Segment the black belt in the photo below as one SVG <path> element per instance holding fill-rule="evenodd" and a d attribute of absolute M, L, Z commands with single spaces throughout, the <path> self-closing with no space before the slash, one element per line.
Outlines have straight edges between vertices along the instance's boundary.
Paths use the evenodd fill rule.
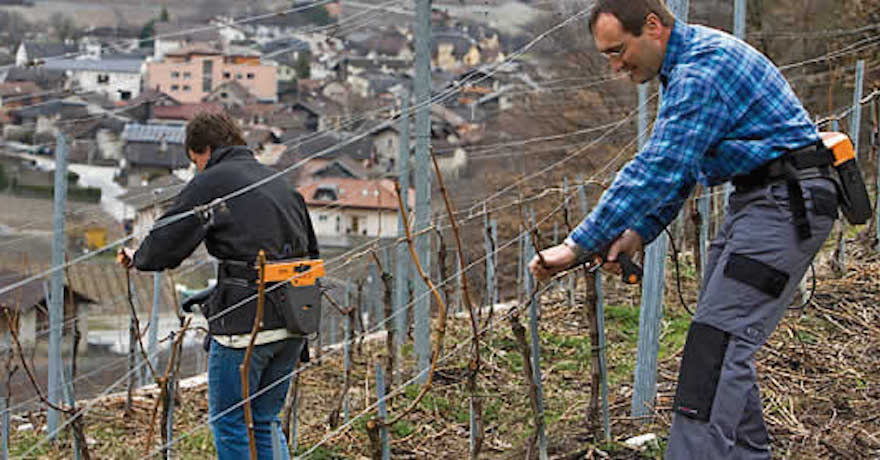
<path fill-rule="evenodd" d="M 746 190 L 765 186 L 775 182 L 786 181 L 791 209 L 798 234 L 801 239 L 808 239 L 811 235 L 803 194 L 799 181 L 803 179 L 821 177 L 833 178 L 830 169 L 834 162 L 833 154 L 820 141 L 815 144 L 796 150 L 788 152 L 780 157 L 770 161 L 757 168 L 747 175 L 737 176 L 732 179 L 733 185 L 739 190 Z M 807 175 L 801 174 L 806 170 L 813 169 L 813 174 Z"/>
<path fill-rule="evenodd" d="M 253 267 L 252 262 L 247 262 L 235 260 L 220 260 L 219 273 L 222 278 L 232 278 L 242 280 L 248 282 L 257 282 L 259 279 L 259 274 L 257 269 Z"/>

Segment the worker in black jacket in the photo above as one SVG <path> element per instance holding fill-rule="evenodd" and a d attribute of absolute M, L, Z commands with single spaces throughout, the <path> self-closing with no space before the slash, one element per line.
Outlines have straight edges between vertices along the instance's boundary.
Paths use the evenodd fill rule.
<path fill-rule="evenodd" d="M 220 260 L 217 287 L 208 299 L 203 312 L 208 320 L 211 336 L 208 367 L 210 420 L 219 459 L 248 459 L 249 445 L 242 407 L 231 408 L 241 402 L 241 381 L 238 369 L 243 360 L 256 313 L 256 272 L 253 267 L 259 250 L 264 250 L 269 260 L 304 258 L 318 258 L 318 246 L 303 197 L 283 178 L 273 179 L 243 193 L 227 199 L 228 195 L 268 178 L 275 171 L 258 163 L 245 144 L 240 128 L 225 114 L 200 113 L 189 123 L 186 130 L 186 152 L 199 172 L 186 186 L 134 253 L 129 249 L 120 250 L 121 264 L 147 271 L 158 271 L 177 267 L 203 242 L 211 255 Z M 272 457 L 272 430 L 288 389 L 289 377 L 296 365 L 305 339 L 288 331 L 281 310 L 285 304 L 282 289 L 267 292 L 262 327 L 256 338 L 249 376 L 250 394 L 260 394 L 251 401 L 259 459 Z M 178 220 L 175 216 L 196 209 L 195 213 Z"/>

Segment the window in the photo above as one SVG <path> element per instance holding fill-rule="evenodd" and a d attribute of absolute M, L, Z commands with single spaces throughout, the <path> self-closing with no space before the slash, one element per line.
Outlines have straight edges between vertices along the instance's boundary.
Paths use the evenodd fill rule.
<path fill-rule="evenodd" d="M 247 73 L 246 77 L 251 80 L 255 78 L 255 77 L 254 73 Z"/>
<path fill-rule="evenodd" d="M 174 84 L 170 86 L 171 91 L 178 91 L 179 89 L 179 85 Z"/>
<path fill-rule="evenodd" d="M 240 79 L 238 80 L 242 79 L 243 75 L 242 77 L 242 74 L 238 73 L 237 75 L 236 73 L 236 79 Z"/>
<path fill-rule="evenodd" d="M 97 83 L 100 84 L 108 84 L 110 80 L 110 79 L 108 74 L 98 74 L 97 77 Z"/>
<path fill-rule="evenodd" d="M 224 72 L 223 74 L 223 78 L 226 79 L 230 79 L 231 77 L 231 73 L 229 72 Z"/>
<path fill-rule="evenodd" d="M 177 71 L 172 71 L 171 74 L 171 78 L 178 78 L 180 77 L 180 73 Z"/>
<path fill-rule="evenodd" d="M 190 91 L 191 89 L 190 85 L 183 85 L 183 88 L 182 86 L 183 91 Z"/>
<path fill-rule="evenodd" d="M 202 91 L 206 93 L 210 93 L 213 88 L 212 80 L 213 70 L 213 60 L 204 60 L 203 63 L 202 76 L 203 86 Z"/>
<path fill-rule="evenodd" d="M 119 90 L 120 98 L 120 100 L 125 101 L 130 100 L 132 95 L 131 91 L 129 91 Z"/>
<path fill-rule="evenodd" d="M 326 215 L 321 214 L 320 216 L 319 214 L 319 220 L 320 222 L 324 222 L 328 221 L 328 216 Z"/>
<path fill-rule="evenodd" d="M 360 231 L 360 222 L 358 216 L 352 216 L 351 219 L 351 230 L 350 228 L 351 233 L 358 234 Z"/>
<path fill-rule="evenodd" d="M 220 95 L 222 99 L 227 99 L 228 97 L 228 93 L 226 92 L 221 92 L 221 94 Z"/>
<path fill-rule="evenodd" d="M 183 74 L 183 78 L 186 79 L 192 78 L 191 77 L 191 72 L 184 72 Z"/>

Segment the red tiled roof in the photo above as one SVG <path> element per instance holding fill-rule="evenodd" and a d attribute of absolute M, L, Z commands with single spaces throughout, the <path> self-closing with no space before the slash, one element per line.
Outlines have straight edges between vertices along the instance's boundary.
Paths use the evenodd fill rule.
<path fill-rule="evenodd" d="M 14 82 L 0 83 L 0 97 L 23 95 L 35 93 L 41 91 L 41 88 L 31 81 L 21 81 L 19 82 Z"/>
<path fill-rule="evenodd" d="M 253 115 L 265 115 L 272 114 L 284 108 L 284 105 L 280 104 L 261 104 L 249 104 L 245 105 L 240 109 L 244 112 Z"/>
<path fill-rule="evenodd" d="M 159 119 L 191 120 L 197 113 L 204 112 L 219 113 L 223 111 L 223 106 L 213 103 L 191 103 L 185 104 L 165 106 L 157 106 L 153 107 L 153 117 Z"/>
<path fill-rule="evenodd" d="M 299 193 L 303 196 L 308 205 L 321 206 L 332 205 L 344 207 L 367 209 L 398 210 L 398 201 L 393 181 L 385 179 L 379 180 L 369 180 L 338 178 L 327 178 L 298 188 Z M 333 188 L 337 194 L 337 199 L 332 201 L 326 200 L 316 200 L 315 196 L 319 188 Z M 414 190 L 410 189 L 410 202 L 414 205 Z"/>

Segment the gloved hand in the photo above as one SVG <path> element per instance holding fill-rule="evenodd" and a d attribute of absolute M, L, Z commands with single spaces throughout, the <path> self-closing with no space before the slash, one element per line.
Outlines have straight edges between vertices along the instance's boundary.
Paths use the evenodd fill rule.
<path fill-rule="evenodd" d="M 205 303 L 212 293 L 215 288 L 213 286 L 197 292 L 191 296 L 186 299 L 181 305 L 182 310 L 187 313 L 193 313 L 193 306 Z"/>

